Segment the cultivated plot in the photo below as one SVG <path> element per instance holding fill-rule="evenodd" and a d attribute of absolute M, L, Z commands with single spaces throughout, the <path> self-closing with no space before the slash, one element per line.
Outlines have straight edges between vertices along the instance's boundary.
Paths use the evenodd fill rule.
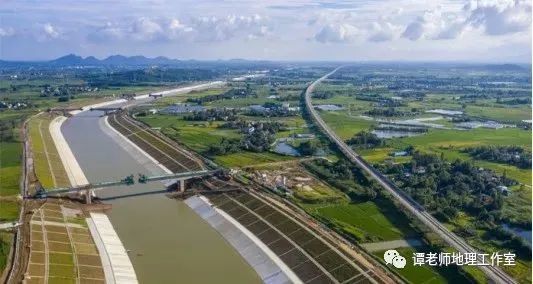
<path fill-rule="evenodd" d="M 104 273 L 97 249 L 83 218 L 77 216 L 82 212 L 57 203 L 47 202 L 33 214 L 31 222 L 31 249 L 29 262 L 26 273 L 26 283 L 105 283 Z"/>

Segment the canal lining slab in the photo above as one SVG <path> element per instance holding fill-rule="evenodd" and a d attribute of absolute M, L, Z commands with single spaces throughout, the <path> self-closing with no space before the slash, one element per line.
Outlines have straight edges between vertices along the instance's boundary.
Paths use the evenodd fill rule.
<path fill-rule="evenodd" d="M 138 283 L 138 281 L 132 264 L 127 253 L 106 214 L 90 212 L 91 218 L 87 218 L 87 223 L 95 242 L 101 257 L 102 265 L 104 272 L 106 283 Z"/>
<path fill-rule="evenodd" d="M 200 196 L 194 196 L 185 200 L 185 203 L 199 215 L 211 216 L 207 218 L 202 218 L 223 236 L 255 270 L 264 283 L 302 283 L 302 281 L 288 268 L 283 261 L 276 256 L 269 248 L 250 232 L 230 216 L 221 210 L 214 209 L 206 197 Z M 206 211 L 215 212 L 207 215 Z"/>

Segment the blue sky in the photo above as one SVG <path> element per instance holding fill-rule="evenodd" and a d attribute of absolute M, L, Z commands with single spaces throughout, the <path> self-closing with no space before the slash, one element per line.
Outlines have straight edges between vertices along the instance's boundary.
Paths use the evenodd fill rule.
<path fill-rule="evenodd" d="M 12 60 L 38 60 L 51 59 L 70 53 L 101 58 L 114 54 L 156 56 L 164 56 L 181 59 L 229 59 L 233 58 L 287 60 L 327 60 L 372 61 L 377 60 L 426 61 L 527 62 L 531 62 L 531 1 L 513 0 L 484 0 L 474 1 L 452 0 L 354 0 L 245 1 L 241 0 L 220 1 L 182 0 L 178 1 L 156 0 L 131 1 L 85 0 L 0 0 L 0 58 Z"/>

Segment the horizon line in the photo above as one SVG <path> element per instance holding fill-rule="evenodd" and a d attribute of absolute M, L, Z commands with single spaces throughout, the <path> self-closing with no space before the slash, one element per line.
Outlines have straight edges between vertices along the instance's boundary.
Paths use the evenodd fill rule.
<path fill-rule="evenodd" d="M 155 56 L 137 55 L 133 55 L 113 54 L 101 57 L 93 56 L 94 55 L 83 56 L 73 53 L 69 53 L 58 57 L 47 59 L 4 59 L 0 57 L 0 61 L 12 63 L 49 63 L 52 61 L 68 56 L 73 56 L 80 57 L 84 60 L 88 58 L 92 57 L 100 61 L 107 59 L 113 56 L 121 56 L 126 58 L 137 57 L 143 57 L 147 59 L 155 59 L 161 57 L 167 60 L 182 61 L 217 62 L 216 61 L 256 61 L 279 63 L 450 63 L 473 64 L 495 64 L 499 65 L 510 64 L 532 65 L 532 61 L 493 61 L 489 60 L 485 61 L 475 60 L 455 59 L 441 60 L 423 60 L 389 59 L 383 60 L 375 59 L 363 60 L 365 59 L 351 60 L 347 59 L 343 60 L 337 59 L 296 59 L 292 60 L 284 59 L 235 58 L 223 59 L 206 59 L 188 58 L 186 59 L 172 58 L 162 55 Z"/>

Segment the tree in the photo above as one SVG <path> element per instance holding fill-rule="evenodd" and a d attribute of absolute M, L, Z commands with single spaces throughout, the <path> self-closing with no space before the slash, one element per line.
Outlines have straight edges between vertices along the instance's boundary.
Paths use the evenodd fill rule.
<path fill-rule="evenodd" d="M 307 140 L 309 141 L 302 142 L 297 148 L 299 152 L 303 155 L 307 156 L 315 154 L 318 150 L 320 146 L 320 144 L 318 141 L 314 140 Z"/>

